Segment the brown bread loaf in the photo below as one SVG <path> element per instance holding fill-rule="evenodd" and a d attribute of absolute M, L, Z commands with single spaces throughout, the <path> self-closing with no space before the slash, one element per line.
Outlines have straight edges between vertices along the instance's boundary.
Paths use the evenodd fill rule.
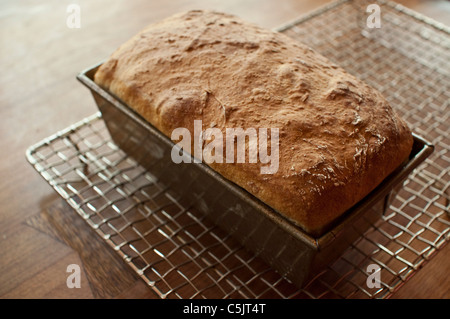
<path fill-rule="evenodd" d="M 369 193 L 408 157 L 412 147 L 412 135 L 406 124 L 401 120 L 381 94 L 310 48 L 282 34 L 262 28 L 227 14 L 199 10 L 178 14 L 149 26 L 118 48 L 98 70 L 94 78 L 97 83 L 120 99 L 163 133 L 170 138 L 174 128 L 185 127 L 194 135 L 194 120 L 201 120 L 204 128 L 218 128 L 226 135 L 225 128 L 279 128 L 279 167 L 273 174 L 261 174 L 262 163 L 208 163 L 212 168 L 228 179 L 246 190 L 313 235 L 319 234 L 333 221 Z"/>

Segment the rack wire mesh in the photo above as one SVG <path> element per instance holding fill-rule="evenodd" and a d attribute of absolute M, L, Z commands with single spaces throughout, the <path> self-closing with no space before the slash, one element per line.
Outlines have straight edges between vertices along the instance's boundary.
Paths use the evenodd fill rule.
<path fill-rule="evenodd" d="M 440 250 L 450 237 L 449 121 L 450 87 L 450 32 L 448 28 L 396 4 L 378 1 L 381 11 L 381 28 L 369 29 L 366 24 L 368 1 L 337 1 L 283 27 L 280 31 L 311 46 L 382 92 L 413 130 L 433 143 L 436 150 L 406 181 L 385 215 L 347 249 L 342 256 L 300 289 L 281 277 L 257 257 L 243 248 L 231 237 L 194 210 L 179 204 L 167 189 L 160 185 L 155 178 L 120 150 L 112 141 L 99 112 L 27 149 L 27 159 L 45 179 L 132 268 L 148 285 L 158 298 L 387 298 Z M 378 270 L 380 282 L 368 281 L 374 269 Z"/>

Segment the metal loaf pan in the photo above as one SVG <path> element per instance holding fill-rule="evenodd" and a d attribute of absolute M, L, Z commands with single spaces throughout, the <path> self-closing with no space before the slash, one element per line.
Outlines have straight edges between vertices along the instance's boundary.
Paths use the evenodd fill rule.
<path fill-rule="evenodd" d="M 283 276 L 300 287 L 315 274 L 341 255 L 344 250 L 373 224 L 383 214 L 395 192 L 411 172 L 433 152 L 433 146 L 419 136 L 414 135 L 414 146 L 408 161 L 383 181 L 377 188 L 341 217 L 327 232 L 316 238 L 311 236 L 278 213 L 235 184 L 227 180 L 203 163 L 189 163 L 175 164 L 171 159 L 171 151 L 174 143 L 116 97 L 101 88 L 92 80 L 99 64 L 80 73 L 77 77 L 91 92 L 114 142 L 127 154 L 132 157 L 169 189 L 180 202 L 206 215 L 210 220 L 229 233 L 245 247 L 260 257 Z"/>

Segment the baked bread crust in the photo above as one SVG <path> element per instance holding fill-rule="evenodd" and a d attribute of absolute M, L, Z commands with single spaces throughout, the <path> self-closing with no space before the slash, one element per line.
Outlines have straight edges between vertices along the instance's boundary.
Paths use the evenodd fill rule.
<path fill-rule="evenodd" d="M 279 169 L 274 175 L 262 175 L 260 170 L 261 163 L 212 163 L 208 165 L 229 180 L 240 186 L 313 235 L 318 235 L 332 222 L 364 197 L 407 158 L 411 151 L 413 140 L 411 132 L 381 94 L 310 48 L 282 34 L 261 28 L 231 15 L 210 11 L 195 10 L 175 15 L 149 26 L 118 48 L 98 70 L 95 75 L 95 82 L 118 97 L 169 138 L 174 128 L 185 127 L 193 133 L 194 120 L 202 120 L 203 128 L 217 127 L 225 134 L 225 128 L 279 128 Z"/>

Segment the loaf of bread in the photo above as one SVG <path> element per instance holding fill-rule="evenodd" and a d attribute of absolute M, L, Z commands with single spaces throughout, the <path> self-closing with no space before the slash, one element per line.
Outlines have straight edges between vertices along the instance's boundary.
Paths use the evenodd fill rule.
<path fill-rule="evenodd" d="M 312 235 L 318 236 L 335 220 L 369 193 L 406 160 L 411 151 L 413 140 L 411 132 L 381 94 L 310 48 L 280 33 L 265 29 L 231 15 L 210 11 L 196 10 L 178 14 L 147 27 L 117 49 L 95 73 L 95 82 L 119 98 L 169 138 L 175 128 L 186 128 L 194 135 L 194 120 L 201 120 L 204 128 L 219 128 L 225 136 L 227 128 L 259 128 L 278 129 L 279 162 L 276 173 L 261 174 L 262 162 L 226 163 L 214 162 L 207 164 L 224 177 L 239 186 Z"/>

